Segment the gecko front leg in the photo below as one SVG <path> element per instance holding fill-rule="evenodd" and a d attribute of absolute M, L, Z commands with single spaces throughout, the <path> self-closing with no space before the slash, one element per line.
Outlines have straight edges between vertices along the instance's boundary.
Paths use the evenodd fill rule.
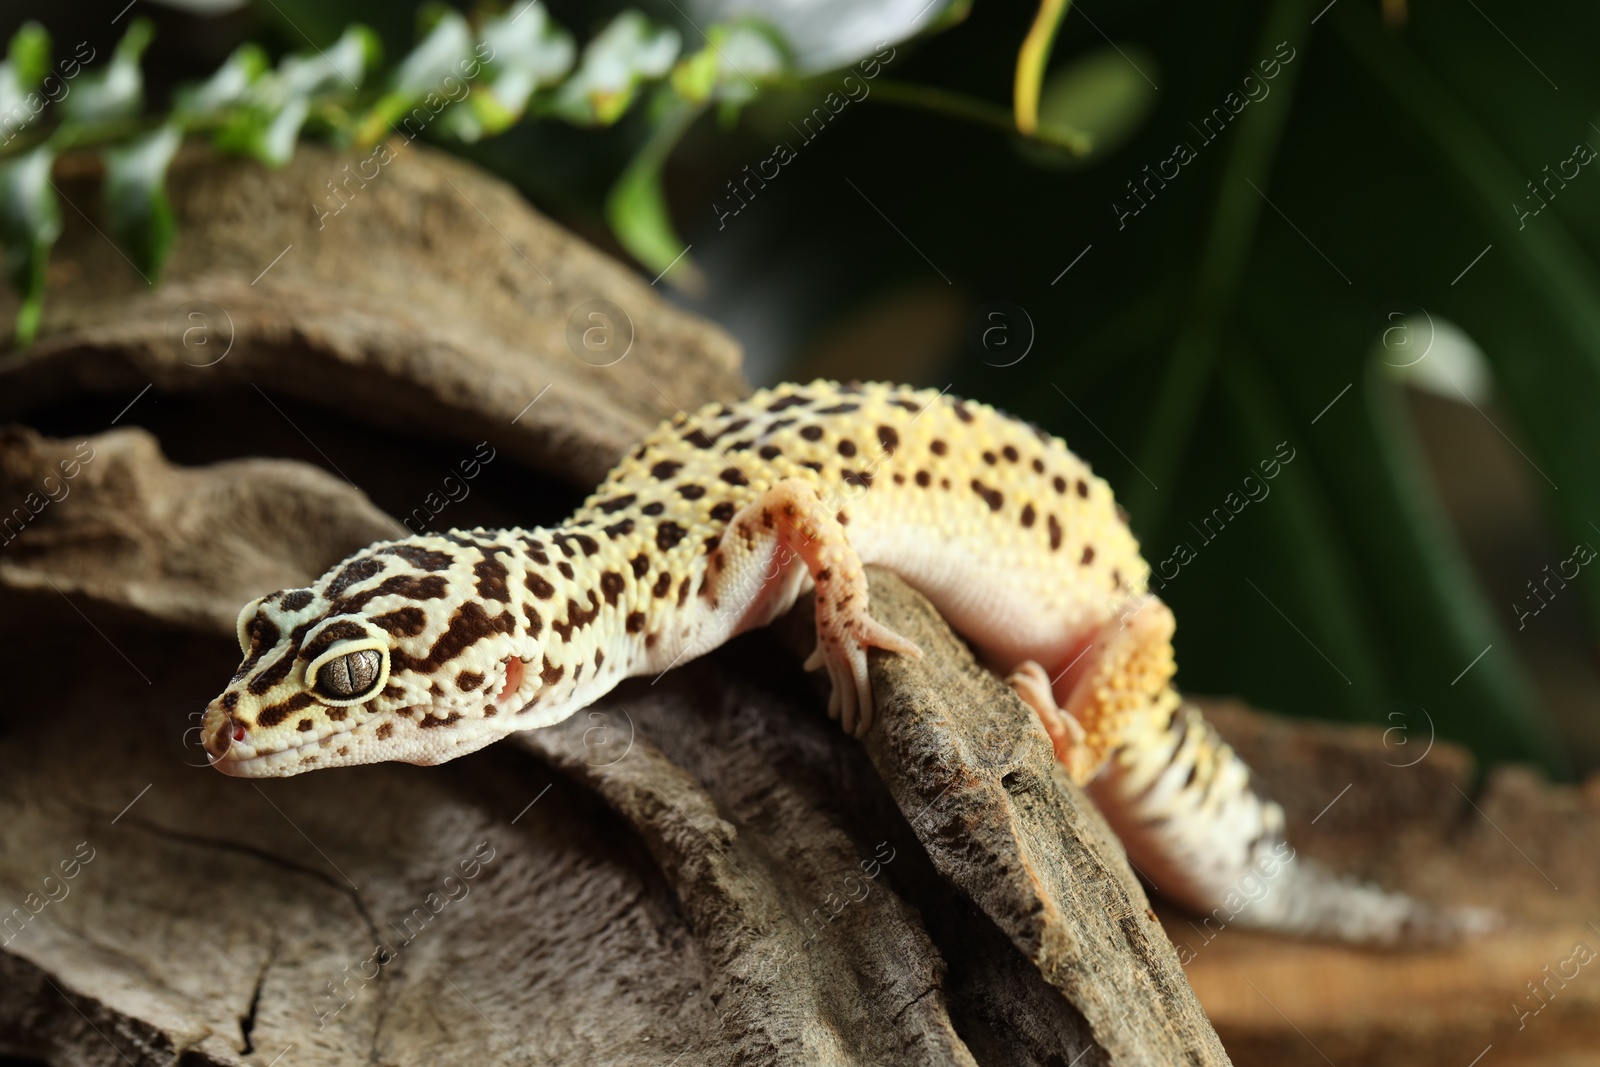
<path fill-rule="evenodd" d="M 807 572 L 814 583 L 817 648 L 804 664 L 808 671 L 826 667 L 832 684 L 829 717 L 841 718 L 845 731 L 859 735 L 871 727 L 873 700 L 865 650 L 876 647 L 920 658 L 922 650 L 913 642 L 872 618 L 868 612 L 868 585 L 861 561 L 838 520 L 826 510 L 815 486 L 802 478 L 781 479 L 735 514 L 710 562 L 714 601 L 745 605 L 736 631 L 764 625 L 792 603 Z M 797 559 L 806 569 L 802 572 L 792 565 Z"/>

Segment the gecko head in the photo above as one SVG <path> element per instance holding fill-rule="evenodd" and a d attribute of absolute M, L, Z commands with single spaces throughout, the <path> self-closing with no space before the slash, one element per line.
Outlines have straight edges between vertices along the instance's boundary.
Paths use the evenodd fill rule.
<path fill-rule="evenodd" d="M 524 621 L 513 614 L 499 547 L 456 533 L 377 544 L 344 561 L 310 587 L 282 590 L 244 605 L 236 625 L 243 660 L 226 690 L 207 706 L 201 740 L 214 768 L 245 777 L 285 777 L 313 769 L 387 761 L 434 764 L 471 752 L 513 731 L 545 723 L 530 721 L 544 681 L 540 670 L 526 668 L 541 661 L 536 615 Z"/>

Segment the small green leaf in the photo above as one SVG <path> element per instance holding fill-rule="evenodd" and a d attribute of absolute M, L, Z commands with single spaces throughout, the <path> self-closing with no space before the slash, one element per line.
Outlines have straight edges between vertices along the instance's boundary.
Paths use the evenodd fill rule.
<path fill-rule="evenodd" d="M 182 140 L 182 131 L 178 126 L 170 124 L 135 139 L 125 146 L 105 150 L 105 199 L 112 231 L 125 247 L 137 266 L 152 282 L 157 281 L 175 236 L 175 220 L 165 189 L 165 177 L 171 160 Z"/>
<path fill-rule="evenodd" d="M 576 49 L 572 36 L 551 21 L 543 3 L 531 3 L 513 16 L 491 19 L 484 24 L 480 52 L 496 72 L 489 91 L 505 111 L 520 115 L 532 92 L 557 83 L 572 70 Z"/>
<path fill-rule="evenodd" d="M 704 277 L 687 255 L 682 241 L 672 223 L 661 184 L 661 168 L 689 125 L 706 106 L 681 101 L 662 91 L 667 100 L 664 114 L 658 118 L 656 128 L 608 194 L 605 207 L 607 220 L 622 246 L 649 270 L 665 275 L 678 289 L 695 294 L 705 289 Z"/>
<path fill-rule="evenodd" d="M 44 103 L 36 96 L 30 101 L 30 95 L 49 69 L 50 35 L 39 23 L 29 21 L 12 36 L 5 61 L 0 64 L 0 131 L 7 139 L 31 123 L 43 109 Z"/>
<path fill-rule="evenodd" d="M 754 98 L 762 82 L 783 73 L 791 63 L 774 30 L 747 20 L 740 23 L 713 26 L 708 33 L 706 47 L 680 60 L 673 72 L 671 82 L 674 91 L 690 102 L 702 103 L 714 98 L 739 105 Z"/>
<path fill-rule="evenodd" d="M 174 114 L 185 118 L 204 117 L 213 115 L 244 100 L 251 89 L 270 66 L 264 51 L 255 43 L 245 43 L 235 50 L 224 63 L 204 83 L 178 92 Z"/>
<path fill-rule="evenodd" d="M 353 95 L 379 60 L 382 52 L 374 32 L 358 24 L 349 26 L 334 45 L 318 53 L 285 55 L 276 69 L 252 81 L 237 107 L 226 113 L 226 119 L 216 135 L 215 144 L 222 150 L 251 156 L 270 166 L 281 166 L 291 160 L 301 129 L 310 113 L 314 97 L 340 97 Z"/>
<path fill-rule="evenodd" d="M 5 245 L 4 264 L 11 282 L 23 299 L 17 318 L 16 335 L 19 344 L 28 344 L 37 333 L 41 312 L 49 250 L 61 233 L 59 202 L 49 178 L 55 154 L 49 145 L 42 145 L 32 151 L 0 165 L 0 239 Z"/>
<path fill-rule="evenodd" d="M 464 98 L 469 70 L 475 76 L 481 66 L 473 56 L 472 31 L 465 18 L 453 10 L 434 7 L 432 28 L 417 47 L 404 58 L 390 81 L 390 87 L 362 122 L 356 138 L 360 144 L 371 144 L 382 138 L 395 120 L 426 98 L 459 100 Z"/>
<path fill-rule="evenodd" d="M 116 47 L 111 60 L 103 69 L 87 72 L 81 76 L 76 88 L 63 102 L 67 121 L 79 123 L 94 123 L 111 121 L 137 114 L 143 104 L 143 79 L 139 60 L 154 36 L 154 25 L 148 18 L 138 18 L 131 23 L 128 30 Z"/>
<path fill-rule="evenodd" d="M 1055 161 L 1067 166 L 1098 162 L 1136 134 L 1155 106 L 1157 91 L 1147 77 L 1155 77 L 1156 58 L 1131 43 L 1123 48 L 1107 46 L 1084 54 L 1047 76 L 1038 103 L 1036 139 L 1059 142 L 1071 138 L 1086 139 L 1090 151 L 1071 154 L 1052 153 Z"/>
<path fill-rule="evenodd" d="M 576 52 L 572 36 L 551 21 L 542 3 L 534 2 L 487 20 L 482 26 L 481 39 L 475 51 L 489 71 L 484 82 L 474 86 L 464 106 L 449 108 L 440 118 L 440 131 L 468 143 L 503 132 L 522 117 L 534 92 L 559 82 L 571 70 Z"/>
<path fill-rule="evenodd" d="M 579 69 L 562 87 L 554 105 L 557 113 L 575 123 L 609 125 L 621 117 L 632 103 L 639 82 L 663 76 L 670 70 L 679 53 L 681 38 L 674 29 L 654 26 L 638 11 L 628 10 L 621 13 L 585 47 Z"/>

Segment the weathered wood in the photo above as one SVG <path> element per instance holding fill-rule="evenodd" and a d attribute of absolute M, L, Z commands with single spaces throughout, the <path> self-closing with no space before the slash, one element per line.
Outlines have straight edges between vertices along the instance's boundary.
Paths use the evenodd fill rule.
<path fill-rule="evenodd" d="M 886 575 L 873 577 L 878 612 L 931 651 L 923 664 L 874 663 L 885 715 L 865 745 L 842 735 L 778 633 L 760 633 L 658 679 L 631 680 L 589 713 L 437 768 L 382 765 L 257 784 L 207 769 L 191 728 L 236 661 L 232 612 L 250 596 L 311 578 L 344 554 L 394 530 L 394 515 L 435 488 L 463 442 L 492 441 L 503 491 L 454 504 L 442 524 L 554 519 L 582 486 L 661 413 L 741 391 L 733 346 L 464 166 L 419 153 L 392 166 L 318 236 L 308 203 L 343 160 L 311 151 L 282 173 L 188 157 L 173 179 L 183 231 L 167 285 L 152 292 L 121 277 L 70 213 L 44 340 L 0 369 L 3 414 L 33 426 L 0 440 L 0 515 L 29 510 L 0 548 L 0 904 L 12 918 L 0 948 L 0 1052 L 58 1063 L 266 1064 L 377 1063 L 895 1064 L 1228 1062 L 1139 890 L 1092 808 L 1053 778 L 1048 744 L 1027 711 L 966 652 L 920 598 Z M 569 305 L 597 293 L 633 309 L 641 347 L 616 369 L 586 367 L 564 345 Z M 199 369 L 167 333 L 171 311 L 204 296 L 233 314 L 236 346 L 221 363 Z M 95 451 L 58 499 L 35 509 L 27 501 L 84 441 Z M 280 450 L 314 458 L 327 472 L 282 459 L 235 459 Z M 249 281 L 288 243 L 296 246 L 252 288 Z M 65 179 L 63 188 L 92 212 L 88 188 Z M 553 278 L 544 292 L 517 249 Z"/>

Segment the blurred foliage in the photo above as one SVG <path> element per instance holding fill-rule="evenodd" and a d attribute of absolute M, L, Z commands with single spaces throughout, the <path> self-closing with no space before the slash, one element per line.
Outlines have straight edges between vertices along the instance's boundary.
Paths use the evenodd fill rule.
<path fill-rule="evenodd" d="M 745 2 L 756 18 L 717 22 L 690 0 L 623 8 L 553 0 L 547 17 L 426 7 L 417 13 L 373 0 L 275 0 L 258 5 L 255 36 L 204 84 L 131 120 L 140 43 L 131 32 L 93 85 L 95 137 L 43 122 L 0 148 L 0 233 L 11 278 L 36 295 L 60 216 L 47 184 L 54 151 L 82 143 L 108 146 L 107 208 L 123 246 L 153 272 L 171 233 L 158 180 L 178 135 L 199 132 L 272 163 L 304 132 L 351 144 L 373 143 L 459 57 L 488 42 L 498 58 L 426 133 L 516 183 L 539 205 L 660 272 L 748 340 L 757 378 L 785 374 L 795 351 L 837 323 L 915 292 L 944 291 L 975 320 L 1001 302 L 1024 311 L 1032 348 L 1018 361 L 957 338 L 914 368 L 920 382 L 989 400 L 1061 434 L 1115 486 L 1179 621 L 1180 684 L 1195 692 L 1229 692 L 1286 712 L 1380 724 L 1407 741 L 1396 762 L 1421 752 L 1431 726 L 1488 760 L 1533 760 L 1560 774 L 1572 768 L 1514 646 L 1515 609 L 1492 605 L 1456 538 L 1423 463 L 1399 377 L 1434 340 L 1409 335 L 1395 348 L 1395 322 L 1465 331 L 1488 359 L 1496 425 L 1516 441 L 1564 543 L 1600 543 L 1600 432 L 1600 180 L 1578 146 L 1600 144 L 1600 72 L 1590 60 L 1600 9 L 1563 0 L 1530 14 L 1502 0 L 1463 6 L 1438 0 L 1257 0 L 951 4 L 917 40 L 859 41 L 875 71 L 795 72 L 780 24 L 808 5 Z M 48 46 L 33 29 L 15 38 L 0 77 L 0 112 L 49 68 Z M 1593 628 L 1600 623 L 1600 568 L 1586 568 L 1571 581 Z M 343 57 L 332 80 L 316 49 Z"/>

